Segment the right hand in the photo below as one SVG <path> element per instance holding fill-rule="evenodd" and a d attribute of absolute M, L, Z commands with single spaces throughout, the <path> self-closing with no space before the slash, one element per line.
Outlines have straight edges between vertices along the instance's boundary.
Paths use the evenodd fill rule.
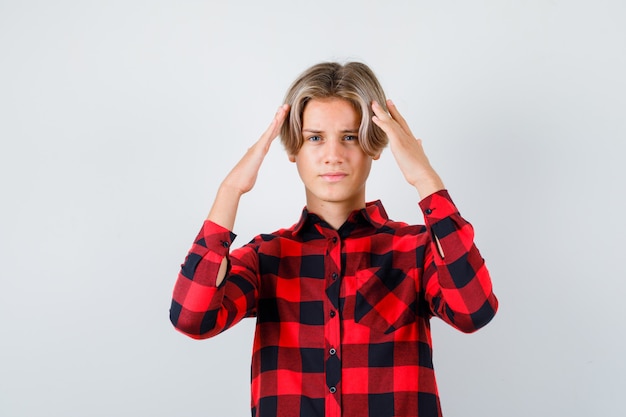
<path fill-rule="evenodd" d="M 279 134 L 282 126 L 289 112 L 289 104 L 283 104 L 277 111 L 270 125 L 255 144 L 251 146 L 243 157 L 229 173 L 222 183 L 222 186 L 241 195 L 250 191 L 254 185 L 261 165 L 273 141 Z"/>

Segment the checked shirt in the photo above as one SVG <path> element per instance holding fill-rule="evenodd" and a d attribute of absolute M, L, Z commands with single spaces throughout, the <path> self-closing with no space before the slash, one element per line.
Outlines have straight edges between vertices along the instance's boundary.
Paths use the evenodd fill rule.
<path fill-rule="evenodd" d="M 175 285 L 170 315 L 175 328 L 191 337 L 201 339 L 217 335 L 246 317 L 256 317 L 251 379 L 252 417 L 348 417 L 441 416 L 441 411 L 432 360 L 430 318 L 436 316 L 463 332 L 473 332 L 488 323 L 496 313 L 497 303 L 484 261 L 473 243 L 473 227 L 460 216 L 447 191 L 442 190 L 420 201 L 426 225 L 412 225 L 390 221 L 380 201 L 368 203 L 364 209 L 353 212 L 338 231 L 304 208 L 300 221 L 291 228 L 257 236 L 250 243 L 229 252 L 235 234 L 209 221 L 205 222 L 182 266 Z M 227 276 L 218 287 L 216 281 L 220 264 L 225 256 L 229 261 Z M 438 238 L 441 253 L 433 239 Z"/>

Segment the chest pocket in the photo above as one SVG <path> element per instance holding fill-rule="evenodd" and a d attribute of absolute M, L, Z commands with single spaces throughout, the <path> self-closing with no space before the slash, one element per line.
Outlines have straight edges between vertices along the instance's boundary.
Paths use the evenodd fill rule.
<path fill-rule="evenodd" d="M 378 331 L 387 334 L 391 333 L 398 329 L 415 321 L 417 308 L 417 295 L 415 283 L 412 277 L 408 276 L 401 270 L 376 267 L 364 269 L 356 272 L 355 317 L 355 322 L 365 325 Z"/>

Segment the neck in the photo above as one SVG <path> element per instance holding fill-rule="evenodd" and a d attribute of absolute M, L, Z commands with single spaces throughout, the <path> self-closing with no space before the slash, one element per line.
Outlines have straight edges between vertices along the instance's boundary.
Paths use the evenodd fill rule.
<path fill-rule="evenodd" d="M 353 211 L 361 209 L 365 207 L 365 201 L 355 203 L 318 201 L 314 204 L 307 203 L 307 210 L 312 213 L 316 214 L 336 230 L 338 230 L 345 222 Z"/>

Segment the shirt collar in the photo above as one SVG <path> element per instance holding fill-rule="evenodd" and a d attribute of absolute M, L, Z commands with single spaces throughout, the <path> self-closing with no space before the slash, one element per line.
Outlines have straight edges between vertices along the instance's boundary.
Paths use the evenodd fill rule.
<path fill-rule="evenodd" d="M 389 220 L 388 216 L 380 200 L 369 202 L 366 203 L 366 207 L 352 212 L 348 217 L 345 223 L 368 223 L 376 229 L 383 227 L 385 223 Z M 299 234 L 308 222 L 316 223 L 321 221 L 320 217 L 310 212 L 305 207 L 299 220 L 294 227 L 294 234 Z"/>

